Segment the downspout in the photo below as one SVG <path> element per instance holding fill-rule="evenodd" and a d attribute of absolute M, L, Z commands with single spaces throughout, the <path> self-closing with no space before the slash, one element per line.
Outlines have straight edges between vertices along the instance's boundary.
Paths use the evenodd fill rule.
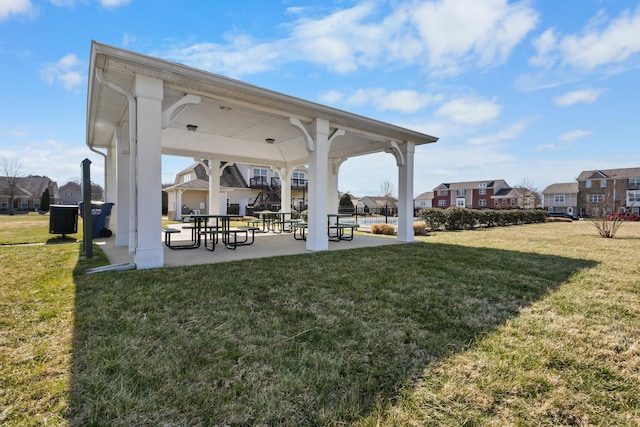
<path fill-rule="evenodd" d="M 129 117 L 130 128 L 129 131 L 129 142 L 131 158 L 130 168 L 134 178 L 130 180 L 130 209 L 129 222 L 130 226 L 129 233 L 129 253 L 134 253 L 137 246 L 137 152 L 137 126 L 136 103 L 136 99 L 131 93 L 105 78 L 100 69 L 95 70 L 97 80 L 103 85 L 112 89 L 126 97 L 128 101 Z"/>
<path fill-rule="evenodd" d="M 104 171 L 104 203 L 108 202 L 107 197 L 108 193 L 107 188 L 108 190 L 107 184 L 108 180 L 107 161 L 107 155 L 104 153 L 91 146 L 87 147 L 93 152 L 103 157 Z"/>

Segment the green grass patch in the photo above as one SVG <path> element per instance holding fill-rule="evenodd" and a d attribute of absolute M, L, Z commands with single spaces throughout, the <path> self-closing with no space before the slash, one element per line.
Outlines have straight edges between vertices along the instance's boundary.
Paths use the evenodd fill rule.
<path fill-rule="evenodd" d="M 3 275 L 1 311 L 0 423 L 11 425 L 532 425 L 637 425 L 640 421 L 639 272 L 627 254 L 637 253 L 640 242 L 640 224 L 625 224 L 615 239 L 600 239 L 589 223 L 544 224 L 436 234 L 420 238 L 420 243 L 195 266 L 84 275 L 85 268 L 106 262 L 98 248 L 96 261 L 80 260 L 78 244 L 0 247 Z"/>

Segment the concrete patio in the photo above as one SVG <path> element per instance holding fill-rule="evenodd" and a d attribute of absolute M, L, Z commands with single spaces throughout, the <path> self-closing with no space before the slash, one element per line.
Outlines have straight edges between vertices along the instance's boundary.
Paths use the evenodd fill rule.
<path fill-rule="evenodd" d="M 239 247 L 235 250 L 230 250 L 219 244 L 214 251 L 207 250 L 202 246 L 195 249 L 184 249 L 176 250 L 170 249 L 163 245 L 164 251 L 164 267 L 205 264 L 287 255 L 310 253 L 314 252 L 306 249 L 305 241 L 294 240 L 292 233 L 284 233 L 278 234 L 270 233 L 255 233 L 255 242 L 251 245 Z M 365 233 L 357 233 L 352 241 L 329 242 L 329 251 L 342 250 L 397 244 L 401 243 L 393 236 L 386 236 L 372 235 Z M 111 264 L 134 263 L 134 255 L 129 253 L 127 247 L 115 247 L 115 238 L 95 239 L 94 243 L 100 247 L 108 257 Z M 171 228 L 180 228 L 181 232 L 172 236 L 172 242 L 190 241 L 190 230 L 182 230 L 182 224 L 172 224 Z M 159 238 L 165 238 L 160 233 Z"/>

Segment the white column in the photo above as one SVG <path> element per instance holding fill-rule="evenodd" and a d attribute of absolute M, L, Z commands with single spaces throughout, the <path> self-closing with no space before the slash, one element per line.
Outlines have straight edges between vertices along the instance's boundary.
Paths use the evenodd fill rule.
<path fill-rule="evenodd" d="M 129 185 L 130 181 L 130 130 L 128 125 L 124 125 L 122 129 L 116 129 L 116 161 L 115 186 L 117 197 L 113 200 L 115 204 L 113 208 L 116 214 L 117 221 L 115 227 L 115 245 L 118 247 L 128 246 L 130 237 L 130 189 Z"/>
<path fill-rule="evenodd" d="M 328 189 L 327 180 L 329 143 L 328 139 L 329 131 L 329 121 L 316 118 L 311 125 L 310 135 L 314 143 L 314 150 L 309 152 L 309 187 L 308 232 L 306 246 L 308 250 L 315 251 L 328 250 L 327 223 L 327 202 Z"/>
<path fill-rule="evenodd" d="M 281 211 L 287 213 L 291 212 L 291 177 L 293 172 L 293 168 L 280 168 L 279 172 L 280 176 L 281 184 Z"/>
<path fill-rule="evenodd" d="M 397 240 L 405 242 L 410 242 L 414 240 L 413 223 L 413 188 L 414 166 L 414 159 L 415 147 L 413 143 L 408 141 L 398 145 L 400 152 L 404 158 L 404 162 L 398 164 L 399 173 L 398 186 L 398 221 Z"/>
<path fill-rule="evenodd" d="M 176 205 L 177 203 L 176 214 L 175 219 L 181 221 L 182 219 L 182 198 L 183 190 L 181 189 L 177 189 L 176 192 Z"/>
<path fill-rule="evenodd" d="M 220 180 L 223 170 L 220 165 L 221 161 L 218 159 L 208 159 L 208 164 L 207 173 L 209 177 L 208 209 L 210 214 L 220 214 L 222 211 L 220 197 Z"/>
<path fill-rule="evenodd" d="M 137 99 L 137 123 L 136 178 L 137 186 L 136 209 L 137 235 L 134 259 L 137 269 L 144 269 L 162 267 L 164 263 L 163 248 L 160 231 L 162 226 L 161 219 L 162 204 L 161 197 L 161 137 L 163 86 L 162 80 L 154 79 L 146 76 L 136 75 L 133 92 Z"/>
<path fill-rule="evenodd" d="M 330 159 L 329 161 L 327 174 L 328 178 L 328 183 L 327 187 L 328 191 L 327 198 L 327 205 L 328 213 L 338 213 L 339 199 L 338 200 L 339 182 L 339 170 L 341 163 L 342 163 L 340 159 Z"/>

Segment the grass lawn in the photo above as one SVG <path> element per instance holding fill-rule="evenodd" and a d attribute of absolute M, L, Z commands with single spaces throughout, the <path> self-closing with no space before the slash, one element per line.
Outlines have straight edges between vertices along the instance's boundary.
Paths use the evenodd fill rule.
<path fill-rule="evenodd" d="M 0 425 L 398 425 L 479 426 L 640 425 L 640 271 L 636 259 L 640 245 L 640 223 L 625 223 L 614 239 L 602 239 L 588 222 L 552 223 L 458 232 L 442 232 L 419 238 L 419 243 L 195 266 L 84 275 L 85 269 L 107 262 L 97 246 L 94 260 L 81 260 L 78 243 L 53 244 L 47 232 L 48 216 L 24 215 L 27 225 L 0 215 L 0 323 Z M 29 228 L 29 239 L 16 238 L 8 229 Z M 16 243 L 50 242 L 44 245 L 16 245 Z"/>

